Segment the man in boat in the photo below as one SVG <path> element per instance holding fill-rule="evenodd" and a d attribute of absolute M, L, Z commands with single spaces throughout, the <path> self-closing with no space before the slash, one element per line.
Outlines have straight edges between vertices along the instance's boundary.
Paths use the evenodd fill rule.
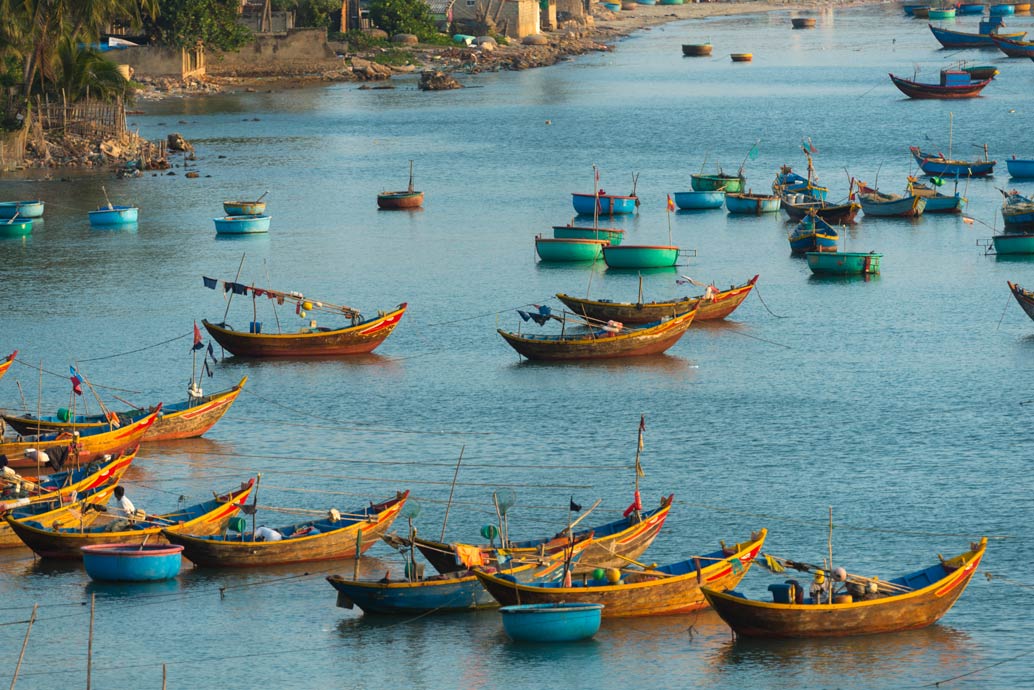
<path fill-rule="evenodd" d="M 279 541 L 283 539 L 283 535 L 277 530 L 264 526 L 260 526 L 254 532 L 255 541 L 267 541 L 271 542 L 275 541 Z"/>
<path fill-rule="evenodd" d="M 123 486 L 119 485 L 114 488 L 110 513 L 111 512 L 115 517 L 108 527 L 108 531 L 121 531 L 132 527 L 136 521 L 146 519 L 146 512 L 136 509 L 134 504 L 125 494 L 125 490 Z"/>
<path fill-rule="evenodd" d="M 823 571 L 817 569 L 814 574 L 814 578 L 810 588 L 810 594 L 814 604 L 830 603 L 829 588 Z"/>

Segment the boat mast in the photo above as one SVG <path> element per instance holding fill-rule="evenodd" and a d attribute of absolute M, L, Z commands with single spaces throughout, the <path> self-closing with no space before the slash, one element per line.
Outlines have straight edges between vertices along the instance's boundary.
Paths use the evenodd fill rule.
<path fill-rule="evenodd" d="M 948 160 L 951 160 L 952 153 L 953 127 L 953 112 L 949 112 L 949 135 Z"/>
<path fill-rule="evenodd" d="M 224 316 L 222 320 L 224 324 L 226 320 L 232 299 L 234 294 L 233 290 L 231 290 L 229 299 L 227 301 L 226 308 L 224 312 Z M 242 253 L 242 256 L 234 282 L 238 282 L 246 255 L 246 253 Z"/>

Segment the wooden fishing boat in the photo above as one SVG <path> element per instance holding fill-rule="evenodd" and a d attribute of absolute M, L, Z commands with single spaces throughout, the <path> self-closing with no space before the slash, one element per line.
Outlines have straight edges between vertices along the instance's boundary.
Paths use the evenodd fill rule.
<path fill-rule="evenodd" d="M 721 591 L 735 588 L 748 571 L 763 545 L 767 532 L 763 529 L 747 541 L 732 548 L 725 548 L 664 566 L 636 569 L 625 567 L 612 569 L 599 579 L 583 576 L 582 581 L 572 581 L 569 587 L 562 583 L 544 582 L 519 583 L 504 574 L 474 571 L 484 588 L 503 606 L 518 604 L 554 604 L 566 601 L 574 601 L 604 605 L 603 616 L 608 618 L 675 614 L 691 612 L 708 606 L 701 591 L 702 585 Z M 579 564 L 586 567 L 593 565 L 584 554 Z"/>
<path fill-rule="evenodd" d="M 819 252 L 836 252 L 839 236 L 838 230 L 813 213 L 802 219 L 788 235 L 788 240 L 793 254 L 803 254 L 810 251 Z"/>
<path fill-rule="evenodd" d="M 1026 36 L 1026 32 L 1004 33 L 998 33 L 997 28 L 989 29 L 987 33 L 971 33 L 955 31 L 942 28 L 929 24 L 929 29 L 944 48 L 991 48 L 995 46 L 993 37 L 1002 37 L 1017 40 L 1021 40 Z"/>
<path fill-rule="evenodd" d="M 575 574 L 592 571 L 596 567 L 625 567 L 631 559 L 637 559 L 653 542 L 659 533 L 670 511 L 673 499 L 671 495 L 661 499 L 660 507 L 637 514 L 633 512 L 619 520 L 591 528 L 577 530 L 569 537 L 564 529 L 554 536 L 507 543 L 506 551 L 515 559 L 533 557 L 537 554 L 552 555 L 570 547 L 573 540 L 577 545 L 591 537 L 573 570 Z M 410 541 L 439 573 L 446 574 L 467 568 L 471 560 L 459 557 L 457 546 L 462 552 L 477 551 L 476 563 L 497 564 L 494 548 L 488 545 L 471 545 L 434 541 L 418 537 Z M 409 544 L 408 540 L 396 538 L 392 540 L 402 544 Z M 581 565 L 581 561 L 595 564 L 591 569 Z"/>
<path fill-rule="evenodd" d="M 891 73 L 890 77 L 895 86 L 903 93 L 912 99 L 961 99 L 978 97 L 980 93 L 992 80 L 988 79 L 975 81 L 968 71 L 957 69 L 946 69 L 940 71 L 940 83 L 936 84 L 919 82 L 899 77 Z"/>
<path fill-rule="evenodd" d="M 691 175 L 691 185 L 693 190 L 698 192 L 715 191 L 723 191 L 727 193 L 737 193 L 743 190 L 746 180 L 742 173 L 737 175 L 730 175 L 720 171 L 715 174 L 696 173 Z"/>
<path fill-rule="evenodd" d="M 382 192 L 377 195 L 377 203 L 379 208 L 383 210 L 401 210 L 417 208 L 421 207 L 424 200 L 424 192 L 414 190 L 413 181 L 413 161 L 410 161 L 410 165 L 409 184 L 407 189 L 400 191 L 388 191 Z"/>
<path fill-rule="evenodd" d="M 17 354 L 18 350 L 16 350 L 2 360 L 0 360 L 0 378 L 1 380 L 13 363 Z"/>
<path fill-rule="evenodd" d="M 1015 155 L 1011 158 L 1006 160 L 1007 168 L 1011 177 L 1016 178 L 1034 178 L 1034 160 L 1017 159 Z"/>
<path fill-rule="evenodd" d="M 43 216 L 45 204 L 42 200 L 19 200 L 21 201 L 0 202 L 0 219 L 22 218 L 23 219 L 37 219 Z"/>
<path fill-rule="evenodd" d="M 779 196 L 749 193 L 726 194 L 726 208 L 730 214 L 743 214 L 760 215 L 766 213 L 779 212 L 781 201 Z"/>
<path fill-rule="evenodd" d="M 936 176 L 965 177 L 982 177 L 992 175 L 996 161 L 991 160 L 975 161 L 952 160 L 939 154 L 930 154 L 922 152 L 919 147 L 911 146 L 910 150 L 919 167 L 928 175 Z"/>
<path fill-rule="evenodd" d="M 565 331 L 558 335 L 526 335 L 508 332 L 501 329 L 497 331 L 511 347 L 524 357 L 531 360 L 558 361 L 619 358 L 651 355 L 663 353 L 675 344 L 689 328 L 695 316 L 695 310 L 666 320 L 650 323 L 638 327 L 610 326 L 580 330 Z"/>
<path fill-rule="evenodd" d="M 929 9 L 929 5 L 921 4 L 903 4 L 902 9 L 906 16 L 915 16 L 915 10 L 921 8 Z"/>
<path fill-rule="evenodd" d="M 183 547 L 158 544 L 122 544 L 113 543 L 88 545 L 81 547 L 84 568 L 91 579 L 106 582 L 144 582 L 168 580 L 177 577 L 181 568 Z"/>
<path fill-rule="evenodd" d="M 604 239 L 568 239 L 546 238 L 540 234 L 535 237 L 536 252 L 541 260 L 553 262 L 592 262 L 597 260 L 601 257 L 603 249 L 609 245 L 609 241 Z"/>
<path fill-rule="evenodd" d="M 1024 289 L 1017 284 L 1010 281 L 1006 281 L 1015 299 L 1026 314 L 1034 321 L 1034 293 Z"/>
<path fill-rule="evenodd" d="M 637 269 L 670 267 L 676 265 L 681 248 L 673 245 L 622 245 L 620 246 L 603 246 L 602 251 L 604 260 L 609 268 Z"/>
<path fill-rule="evenodd" d="M 5 221 L 0 221 L 0 238 L 8 238 L 23 237 L 31 234 L 34 222 L 30 219 L 23 219 L 19 218 L 12 218 Z"/>
<path fill-rule="evenodd" d="M 918 217 L 922 214 L 926 206 L 926 197 L 911 195 L 903 197 L 899 195 L 884 193 L 858 182 L 858 198 L 866 216 L 887 217 Z"/>
<path fill-rule="evenodd" d="M 831 203 L 803 194 L 782 194 L 780 208 L 785 211 L 791 220 L 800 221 L 812 212 L 825 222 L 840 224 L 853 223 L 857 214 L 861 209 L 861 205 L 852 199 L 848 199 L 845 203 L 837 204 Z"/>
<path fill-rule="evenodd" d="M 713 47 L 711 43 L 706 43 L 702 44 L 682 44 L 682 51 L 684 56 L 696 57 L 699 56 L 710 56 L 712 53 Z"/>
<path fill-rule="evenodd" d="M 817 19 L 808 17 L 796 17 L 791 19 L 792 27 L 794 29 L 806 29 L 815 28 Z"/>
<path fill-rule="evenodd" d="M 20 479 L 0 480 L 0 512 L 16 514 L 32 506 L 40 506 L 50 510 L 84 498 L 86 494 L 105 486 L 115 484 L 128 469 L 135 458 L 137 449 L 135 447 L 105 461 L 99 461 L 46 476 L 34 476 L 20 475 Z"/>
<path fill-rule="evenodd" d="M 220 218 L 213 218 L 216 234 L 228 234 L 233 235 L 265 233 L 269 231 L 271 216 L 265 215 L 240 215 L 236 216 L 227 216 Z"/>
<path fill-rule="evenodd" d="M 998 49 L 1010 58 L 1034 58 L 1034 41 L 1027 41 L 1015 39 L 1011 39 L 1000 36 L 992 36 L 993 43 Z"/>
<path fill-rule="evenodd" d="M 1024 233 L 1010 233 L 1006 234 L 996 235 L 992 237 L 992 245 L 996 254 L 1001 255 L 1030 255 L 1034 254 L 1034 234 Z"/>
<path fill-rule="evenodd" d="M 713 191 L 694 191 L 674 192 L 673 199 L 680 210 L 700 210 L 721 208 L 725 201 L 725 191 L 721 190 Z"/>
<path fill-rule="evenodd" d="M 773 194 L 785 197 L 792 195 L 803 195 L 817 201 L 826 201 L 828 193 L 828 188 L 821 186 L 817 182 L 810 152 L 804 148 L 808 163 L 808 176 L 804 177 L 793 171 L 790 165 L 782 165 L 773 182 L 772 187 Z"/>
<path fill-rule="evenodd" d="M 931 7 L 928 12 L 927 18 L 931 20 L 942 20 L 955 18 L 956 14 L 956 8 L 950 7 L 935 8 Z"/>
<path fill-rule="evenodd" d="M 968 200 L 957 191 L 952 195 L 943 194 L 932 187 L 919 182 L 915 177 L 909 176 L 906 191 L 912 195 L 924 198 L 926 202 L 923 214 L 938 213 L 961 213 L 964 206 Z"/>
<path fill-rule="evenodd" d="M 957 8 L 957 14 L 968 15 L 982 15 L 985 9 L 985 4 L 981 3 L 960 3 Z"/>
<path fill-rule="evenodd" d="M 253 201 L 244 201 L 240 200 L 234 201 L 222 201 L 224 212 L 227 216 L 255 216 L 264 215 L 266 208 L 266 202 L 262 201 L 262 197 L 258 197 L 260 198 Z"/>
<path fill-rule="evenodd" d="M 695 321 L 724 319 L 732 313 L 747 297 L 753 289 L 759 277 L 755 275 L 751 280 L 739 286 L 733 286 L 724 291 L 715 289 L 708 295 L 680 298 L 657 302 L 639 302 L 635 303 L 584 299 L 557 292 L 556 297 L 575 313 L 601 322 L 614 321 L 630 324 L 639 324 L 657 321 L 663 318 L 696 310 Z"/>
<path fill-rule="evenodd" d="M 753 58 L 752 53 L 733 53 L 729 55 L 733 62 L 751 62 Z"/>
<path fill-rule="evenodd" d="M 606 240 L 612 246 L 620 245 L 624 236 L 624 230 L 608 227 L 604 228 L 585 226 L 577 226 L 570 224 L 563 226 L 552 226 L 555 239 L 585 239 Z"/>
<path fill-rule="evenodd" d="M 1003 197 L 1002 214 L 1006 233 L 1025 233 L 1034 234 L 1034 200 L 1021 195 L 1017 190 L 1003 191 Z"/>
<path fill-rule="evenodd" d="M 77 437 L 72 433 L 47 434 L 22 440 L 0 443 L 0 454 L 8 456 L 8 465 L 14 469 L 30 469 L 48 473 L 54 470 L 47 466 L 38 467 L 36 459 L 26 456 L 26 452 L 33 449 L 45 451 L 69 449 L 67 463 L 87 464 L 105 455 L 115 455 L 127 449 L 136 447 L 145 433 L 155 422 L 161 410 L 160 403 L 155 410 L 144 417 L 126 426 L 112 430 L 102 428 L 82 430 Z"/>
<path fill-rule="evenodd" d="M 69 513 L 44 525 L 32 519 L 17 520 L 10 516 L 3 517 L 18 537 L 40 557 L 68 560 L 81 560 L 81 547 L 100 543 L 164 543 L 163 529 L 203 535 L 221 533 L 226 529 L 229 519 L 237 514 L 252 490 L 255 482 L 253 478 L 237 489 L 216 497 L 211 500 L 161 515 L 149 515 L 124 526 L 128 521 L 113 514 L 97 511 L 82 511 L 77 515 Z"/>
<path fill-rule="evenodd" d="M 581 215 L 619 215 L 636 213 L 639 203 L 639 198 L 634 194 L 625 196 L 606 194 L 602 189 L 596 194 L 572 193 L 572 201 L 575 212 Z"/>
<path fill-rule="evenodd" d="M 364 553 L 387 532 L 408 498 L 409 492 L 405 491 L 388 500 L 334 516 L 275 528 L 284 538 L 278 541 L 256 541 L 253 530 L 244 532 L 209 535 L 196 535 L 180 530 L 161 530 L 167 541 L 184 547 L 183 555 L 199 567 L 224 567 L 243 568 L 357 557 L 357 553 Z"/>
<path fill-rule="evenodd" d="M 161 413 L 153 424 L 142 436 L 141 442 L 150 442 L 199 437 L 208 431 L 229 409 L 238 396 L 247 380 L 246 375 L 239 383 L 229 390 L 201 397 L 191 397 L 185 401 L 167 405 L 163 403 Z M 20 434 L 35 434 L 37 429 L 47 432 L 55 432 L 95 429 L 111 429 L 133 423 L 154 412 L 154 408 L 135 408 L 102 415 L 62 415 L 44 416 L 38 419 L 31 415 L 22 416 L 2 415 L 5 423 Z"/>
<path fill-rule="evenodd" d="M 136 223 L 138 219 L 138 207 L 130 206 L 111 205 L 109 204 L 88 212 L 89 220 L 91 226 L 109 226 Z"/>
<path fill-rule="evenodd" d="M 810 269 L 816 274 L 839 275 L 857 275 L 878 274 L 880 270 L 880 260 L 883 255 L 875 252 L 864 253 L 860 252 L 807 252 L 806 255 Z"/>
<path fill-rule="evenodd" d="M 703 593 L 716 612 L 738 636 L 777 638 L 821 638 L 894 632 L 922 628 L 940 620 L 963 592 L 974 574 L 986 550 L 987 539 L 983 538 L 978 544 L 972 544 L 969 551 L 921 570 L 886 580 L 868 580 L 878 591 L 861 596 L 862 600 L 855 601 L 853 595 L 846 595 L 843 603 L 812 603 L 809 598 L 803 604 L 751 600 L 735 592 L 721 592 L 704 586 Z"/>
<path fill-rule="evenodd" d="M 256 301 L 260 295 L 282 304 L 292 302 L 298 315 L 304 318 L 317 311 L 351 319 L 350 325 L 336 328 L 317 327 L 315 319 L 297 332 L 262 333 L 261 322 L 251 322 L 248 332 L 236 330 L 227 323 L 213 323 L 203 320 L 203 324 L 214 339 L 226 350 L 237 356 L 261 358 L 327 356 L 362 354 L 371 352 L 387 338 L 399 323 L 407 307 L 405 302 L 389 312 L 379 312 L 376 317 L 364 320 L 360 311 L 350 307 L 313 300 L 298 293 L 291 293 L 228 282 L 222 282 L 224 291 L 245 295 L 251 294 L 253 301 L 253 314 L 257 313 Z M 221 281 L 204 277 L 204 285 L 214 290 Z"/>
<path fill-rule="evenodd" d="M 52 499 L 15 508 L 7 512 L 14 519 L 30 519 L 45 524 L 66 514 L 69 510 L 81 512 L 86 506 L 103 505 L 109 501 L 117 485 L 117 481 L 111 481 L 102 486 L 77 492 L 74 496 Z M 6 522 L 0 520 L 0 549 L 24 547 L 23 543 Z"/>

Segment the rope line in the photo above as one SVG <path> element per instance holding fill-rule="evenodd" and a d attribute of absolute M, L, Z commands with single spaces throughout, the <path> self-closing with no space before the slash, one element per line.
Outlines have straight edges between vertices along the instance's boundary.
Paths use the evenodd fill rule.
<path fill-rule="evenodd" d="M 178 336 L 174 337 L 164 341 L 132 350 L 104 356 L 85 359 L 78 359 L 77 362 L 89 362 L 100 361 L 137 353 L 165 345 L 185 338 L 192 337 L 193 333 L 189 332 Z"/>
<path fill-rule="evenodd" d="M 918 687 L 938 687 L 956 680 L 967 677 L 1024 657 L 1034 653 L 1034 650 L 1028 650 L 1017 655 L 976 669 L 972 671 L 949 678 L 920 686 Z"/>
<path fill-rule="evenodd" d="M 435 327 L 453 324 L 505 313 L 510 311 L 527 307 L 533 307 L 549 300 L 552 296 L 538 302 L 528 303 L 511 307 L 496 311 L 479 314 L 454 320 L 428 324 L 425 324 L 425 327 Z"/>
<path fill-rule="evenodd" d="M 771 315 L 776 318 L 790 318 L 787 316 L 781 316 L 774 313 L 768 306 L 758 289 L 758 286 L 755 284 L 753 292 L 754 291 L 765 308 L 769 313 Z"/>

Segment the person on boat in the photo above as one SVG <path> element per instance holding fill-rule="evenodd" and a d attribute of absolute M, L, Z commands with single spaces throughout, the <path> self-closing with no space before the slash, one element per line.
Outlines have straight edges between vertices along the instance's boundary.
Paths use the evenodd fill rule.
<path fill-rule="evenodd" d="M 824 574 L 823 570 L 816 570 L 814 574 L 814 578 L 810 588 L 810 593 L 813 603 L 818 604 L 829 603 L 829 587 Z"/>
<path fill-rule="evenodd" d="M 254 535 L 255 541 L 264 541 L 273 542 L 282 540 L 283 536 L 279 531 L 265 526 L 260 526 L 255 531 Z"/>
<path fill-rule="evenodd" d="M 137 521 L 146 518 L 146 513 L 137 509 L 131 500 L 125 494 L 125 488 L 119 484 L 114 490 L 111 503 L 108 511 L 114 518 L 108 527 L 108 531 L 120 531 L 132 528 Z"/>

